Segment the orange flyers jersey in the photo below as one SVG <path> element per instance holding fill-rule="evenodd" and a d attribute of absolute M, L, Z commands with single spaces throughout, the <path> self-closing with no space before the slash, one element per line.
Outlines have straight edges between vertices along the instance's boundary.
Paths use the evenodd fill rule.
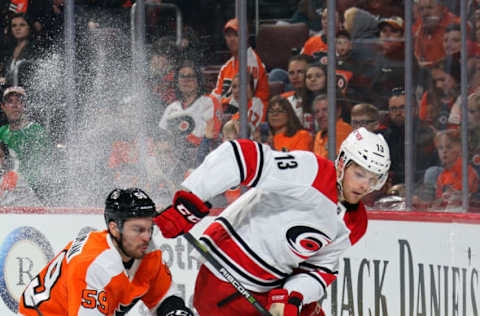
<path fill-rule="evenodd" d="M 151 248 L 142 259 L 136 259 L 130 269 L 126 270 L 123 264 L 122 259 L 107 231 L 101 231 L 79 236 L 71 242 L 35 277 L 31 281 L 22 294 L 19 306 L 19 315 L 38 316 L 37 308 L 43 316 L 77 316 L 124 315 L 140 298 L 149 309 L 155 309 L 171 285 L 172 281 L 168 267 L 163 263 L 161 251 Z"/>
<path fill-rule="evenodd" d="M 268 104 L 269 92 L 268 80 L 265 67 L 260 58 L 250 46 L 247 51 L 247 62 L 248 72 L 252 74 L 254 81 L 254 96 L 260 98 L 264 104 Z M 216 88 L 211 93 L 216 96 L 218 100 L 229 97 L 232 93 L 231 89 L 232 81 L 235 76 L 238 73 L 239 63 L 238 58 L 232 57 L 221 67 L 217 80 Z"/>
<path fill-rule="evenodd" d="M 247 109 L 248 121 L 253 132 L 263 121 L 264 123 L 266 116 L 266 107 L 260 99 L 256 97 L 251 98 L 253 99 L 248 100 L 248 111 Z M 230 104 L 238 108 L 239 108 L 239 103 L 232 97 L 222 99 L 222 104 Z M 238 111 L 232 118 L 238 119 L 240 118 L 240 114 Z"/>

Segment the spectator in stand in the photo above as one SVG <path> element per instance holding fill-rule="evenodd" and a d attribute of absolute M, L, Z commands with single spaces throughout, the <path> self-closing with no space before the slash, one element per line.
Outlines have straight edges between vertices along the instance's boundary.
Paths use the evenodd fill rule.
<path fill-rule="evenodd" d="M 85 11 L 85 15 L 89 17 L 88 25 L 88 29 L 93 30 L 97 28 L 107 28 L 111 27 L 120 29 L 123 33 L 127 34 L 130 30 L 130 10 L 134 2 L 131 0 L 78 0 L 78 5 L 81 5 Z"/>
<path fill-rule="evenodd" d="M 344 18 L 343 27 L 350 35 L 352 40 L 357 46 L 359 40 L 370 39 L 377 37 L 378 31 L 378 17 L 374 16 L 370 12 L 357 7 L 352 7 L 345 10 L 344 14 Z"/>
<path fill-rule="evenodd" d="M 313 112 L 315 121 L 318 127 L 318 131 L 315 137 L 313 149 L 314 153 L 325 158 L 328 158 L 328 100 L 326 94 L 320 94 L 315 97 L 313 101 Z M 341 118 L 342 114 L 342 102 L 336 102 L 336 115 L 337 119 L 336 124 L 336 153 L 338 153 L 341 144 L 352 131 L 352 127 Z"/>
<path fill-rule="evenodd" d="M 441 171 L 436 179 L 436 184 L 434 208 L 445 208 L 461 205 L 462 177 L 461 139 L 458 130 L 446 130 L 437 132 L 435 136 L 435 146 L 441 162 L 441 167 L 432 167 L 437 171 Z M 470 164 L 468 166 L 468 191 L 471 193 L 477 192 L 479 179 L 477 174 Z"/>
<path fill-rule="evenodd" d="M 226 98 L 231 95 L 232 91 L 231 87 L 234 76 L 238 73 L 239 69 L 238 53 L 239 49 L 239 35 L 238 37 L 239 26 L 238 19 L 235 18 L 228 21 L 224 27 L 224 35 L 227 46 L 232 56 L 221 68 L 218 77 L 216 87 L 212 92 L 212 93 L 220 102 L 222 98 Z M 257 53 L 250 47 L 247 50 L 247 64 L 248 70 L 252 75 L 254 79 L 254 96 L 262 100 L 263 104 L 268 104 L 269 94 L 268 78 L 265 67 Z"/>
<path fill-rule="evenodd" d="M 362 88 L 362 81 L 366 81 L 362 74 L 364 73 L 363 67 L 364 63 L 361 59 L 357 52 L 352 50 L 352 42 L 349 33 L 344 30 L 339 30 L 336 35 L 336 56 L 337 54 L 336 63 L 336 76 L 337 88 L 341 90 L 343 95 L 349 95 L 350 98 L 354 99 L 358 99 L 360 94 L 363 98 L 365 94 L 361 92 Z M 316 62 L 321 64 L 327 67 L 328 61 L 328 56 L 327 51 L 319 51 L 314 54 Z"/>
<path fill-rule="evenodd" d="M 404 0 L 338 0 L 337 3 L 337 10 L 342 13 L 352 6 L 357 6 L 355 7 L 361 8 L 369 12 L 373 15 L 382 17 L 397 16 L 403 16 L 404 12 Z"/>
<path fill-rule="evenodd" d="M 467 9 L 467 16 L 469 23 L 474 26 L 476 25 L 476 21 L 480 18 L 480 0 L 471 0 L 473 1 L 469 1 Z M 476 28 L 475 28 L 476 30 L 478 29 Z"/>
<path fill-rule="evenodd" d="M 311 151 L 312 149 L 313 139 L 309 132 L 303 129 L 302 125 L 288 100 L 280 96 L 276 96 L 271 98 L 267 111 L 267 121 L 271 129 L 273 137 L 273 147 L 275 150 L 282 151 L 302 150 Z"/>
<path fill-rule="evenodd" d="M 384 137 L 391 149 L 396 154 L 392 156 L 392 164 L 390 170 L 390 174 L 393 185 L 401 183 L 405 183 L 404 178 L 405 154 L 405 120 L 406 100 L 405 91 L 402 86 L 392 90 L 388 103 L 388 115 L 383 123 L 386 126 L 382 133 Z M 434 130 L 430 125 L 425 124 L 415 116 L 414 125 L 414 145 L 415 181 L 421 180 L 427 168 L 438 163 L 438 157 L 433 146 Z"/>
<path fill-rule="evenodd" d="M 437 130 L 442 130 L 448 128 L 448 118 L 451 110 L 460 93 L 460 64 L 457 58 L 451 56 L 433 65 L 430 72 L 431 76 L 430 85 L 429 89 L 422 95 L 419 113 L 420 119 L 426 123 L 430 124 Z"/>
<path fill-rule="evenodd" d="M 10 85 L 13 84 L 13 78 L 16 67 L 19 67 L 19 71 L 24 71 L 24 78 L 28 78 L 29 73 L 31 70 L 32 63 L 41 55 L 41 51 L 39 47 L 35 42 L 33 25 L 24 13 L 17 13 L 10 19 L 7 31 L 7 38 L 6 49 L 0 58 L 0 82 L 6 82 Z"/>
<path fill-rule="evenodd" d="M 159 123 L 159 127 L 170 131 L 175 137 L 175 141 L 178 147 L 177 154 L 187 164 L 188 168 L 192 167 L 197 149 L 202 139 L 205 134 L 205 130 L 208 120 L 213 119 L 217 136 L 219 134 L 221 126 L 223 111 L 220 103 L 214 96 L 205 94 L 203 79 L 200 69 L 191 61 L 185 59 L 177 68 L 174 81 L 176 85 L 176 100 L 168 105 Z"/>
<path fill-rule="evenodd" d="M 446 27 L 443 39 L 443 44 L 447 59 L 450 56 L 457 58 L 460 62 L 461 54 L 461 28 L 460 24 L 451 24 Z M 480 48 L 479 44 L 475 42 L 470 40 L 469 34 L 467 34 L 467 62 L 468 66 L 467 66 L 469 74 L 473 71 L 475 71 L 474 69 L 476 62 L 475 54 Z"/>
<path fill-rule="evenodd" d="M 297 5 L 297 8 L 293 15 L 287 22 L 290 23 L 305 23 L 309 26 L 310 34 L 320 32 L 324 29 L 323 17 L 322 12 L 326 5 L 325 0 L 300 0 Z"/>
<path fill-rule="evenodd" d="M 303 115 L 300 120 L 304 128 L 308 131 L 313 135 L 315 134 L 315 121 L 313 115 L 313 100 L 317 95 L 326 94 L 327 88 L 327 71 L 326 66 L 320 63 L 315 63 L 307 66 L 305 74 L 305 86 L 304 93 L 302 97 L 302 109 Z"/>
<path fill-rule="evenodd" d="M 41 34 L 44 30 L 44 26 L 48 19 L 49 7 L 52 0 L 43 1 L 35 0 L 8 0 L 4 1 L 1 1 L 0 7 L 8 8 L 8 13 L 4 12 L 3 18 L 7 21 L 13 16 L 18 14 L 22 14 L 26 16 L 32 23 L 32 32 L 35 32 L 35 34 Z M 0 23 L 2 27 L 4 23 Z"/>
<path fill-rule="evenodd" d="M 380 133 L 386 128 L 380 122 L 380 114 L 378 109 L 374 105 L 366 103 L 361 103 L 353 106 L 351 112 L 351 121 L 350 123 L 353 129 L 357 129 L 364 126 L 368 131 L 376 133 Z"/>
<path fill-rule="evenodd" d="M 446 27 L 453 23 L 460 24 L 460 19 L 452 13 L 442 4 L 440 0 L 419 0 L 418 5 L 419 15 L 417 20 L 413 26 L 414 48 L 415 56 L 420 67 L 430 66 L 444 58 L 446 53 L 443 44 L 443 39 Z"/>
<path fill-rule="evenodd" d="M 388 100 L 391 94 L 392 88 L 403 86 L 405 78 L 404 22 L 402 18 L 398 17 L 390 17 L 379 20 L 378 27 L 380 32 L 378 49 L 375 55 L 369 60 L 370 82 L 367 95 L 368 95 L 371 103 L 383 110 L 387 109 Z M 417 73 L 418 66 L 414 60 L 413 73 Z M 414 81 L 413 86 L 417 85 Z"/>
<path fill-rule="evenodd" d="M 56 179 L 49 179 L 52 175 L 49 171 L 50 163 L 52 156 L 52 148 L 45 129 L 39 124 L 29 121 L 25 112 L 25 101 L 26 95 L 25 90 L 21 87 L 10 87 L 5 90 L 3 94 L 3 100 L 1 105 L 1 109 L 6 115 L 8 119 L 8 124 L 0 127 L 0 140 L 7 145 L 11 152 L 13 151 L 18 159 L 19 163 L 18 173 L 26 179 L 28 183 L 34 190 L 37 195 L 42 199 L 46 198 L 50 188 L 51 182 Z"/>
<path fill-rule="evenodd" d="M 378 36 L 378 17 L 373 15 L 367 11 L 356 7 L 348 8 L 344 13 L 344 18 L 343 27 L 345 31 L 347 31 L 350 36 L 353 46 L 352 50 L 355 55 L 357 60 L 363 63 L 371 57 L 375 45 L 371 45 Z"/>
<path fill-rule="evenodd" d="M 468 125 L 469 137 L 468 141 L 469 151 L 469 157 L 472 165 L 475 169 L 478 175 L 480 175 L 480 93 L 475 93 L 469 96 L 468 103 Z"/>
<path fill-rule="evenodd" d="M 265 144 L 271 147 L 273 147 L 273 136 L 272 131 L 268 123 L 269 122 L 264 122 L 254 131 L 252 136 L 251 139 L 259 143 Z"/>
<path fill-rule="evenodd" d="M 14 152 L 10 153 L 8 146 L 4 143 L 0 141 L 0 206 L 4 207 L 9 206 L 40 206 L 42 205 L 35 194 L 32 189 L 25 180 L 23 176 L 18 173 L 18 164 L 16 160 Z"/>
<path fill-rule="evenodd" d="M 337 88 L 341 90 L 343 94 L 347 96 L 348 98 L 357 100 L 365 98 L 365 91 L 366 84 L 364 83 L 367 79 L 364 74 L 366 71 L 365 66 L 367 66 L 364 60 L 359 56 L 358 51 L 353 51 L 353 45 L 349 32 L 342 30 L 336 34 L 336 51 L 337 57 L 336 61 L 337 63 L 336 72 Z M 325 60 L 326 65 L 328 59 L 326 55 Z"/>
<path fill-rule="evenodd" d="M 183 180 L 186 169 L 176 154 L 177 148 L 172 134 L 165 130 L 159 129 L 155 129 L 148 132 L 148 136 L 127 137 L 123 136 L 113 142 L 110 154 L 108 158 L 108 165 L 112 178 L 112 185 L 120 187 L 128 187 L 132 185 L 141 185 L 153 192 L 152 198 L 154 197 L 156 201 L 162 201 L 166 203 L 168 198 L 179 183 Z"/>
<path fill-rule="evenodd" d="M 159 103 L 161 105 L 154 111 L 161 115 L 167 105 L 175 101 L 175 80 L 174 82 L 176 63 L 177 65 L 178 51 L 174 39 L 170 37 L 162 37 L 154 42 L 152 45 L 149 63 L 148 82 L 149 88 L 155 103 Z"/>
<path fill-rule="evenodd" d="M 472 92 L 479 91 L 480 87 L 480 49 L 477 47 L 473 53 L 473 57 L 469 60 L 469 72 L 468 77 L 469 91 Z"/>
<path fill-rule="evenodd" d="M 282 93 L 281 96 L 287 99 L 290 103 L 295 111 L 297 117 L 301 120 L 303 119 L 303 115 L 302 98 L 305 92 L 305 76 L 306 70 L 308 65 L 313 62 L 312 56 L 300 54 L 302 55 L 296 55 L 291 57 L 289 61 L 288 68 L 288 78 L 294 90 Z"/>
<path fill-rule="evenodd" d="M 469 154 L 470 162 L 480 176 L 480 92 L 475 92 L 470 94 L 468 98 L 467 108 L 468 112 L 468 142 Z M 452 109 L 449 119 L 449 123 L 454 124 L 459 127 L 461 122 L 462 111 L 461 110 L 460 103 L 456 103 Z"/>
<path fill-rule="evenodd" d="M 321 16 L 322 29 L 320 33 L 316 35 L 309 38 L 305 43 L 301 51 L 301 54 L 310 55 L 316 59 L 320 59 L 316 55 L 319 53 L 326 53 L 328 49 L 327 43 L 328 21 L 328 9 L 323 9 Z M 340 16 L 338 12 L 336 12 L 336 33 L 340 30 L 342 25 L 340 21 Z"/>
<path fill-rule="evenodd" d="M 255 130 L 261 123 L 265 121 L 266 113 L 266 107 L 261 100 L 257 97 L 253 96 L 254 85 L 254 81 L 253 76 L 249 73 L 247 73 L 247 77 L 248 82 L 247 89 L 247 98 L 248 102 L 247 107 L 247 119 L 249 126 L 250 130 Z M 239 119 L 240 83 L 240 77 L 238 73 L 234 77 L 232 83 L 232 94 L 230 97 L 222 99 L 222 105 L 224 113 L 232 113 L 235 119 Z"/>

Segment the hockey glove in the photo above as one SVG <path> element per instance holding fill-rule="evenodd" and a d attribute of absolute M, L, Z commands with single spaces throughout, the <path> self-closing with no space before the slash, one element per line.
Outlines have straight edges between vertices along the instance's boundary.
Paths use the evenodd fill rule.
<path fill-rule="evenodd" d="M 192 310 L 185 306 L 184 300 L 179 297 L 173 295 L 166 298 L 160 305 L 157 309 L 157 316 L 193 316 Z"/>
<path fill-rule="evenodd" d="M 275 289 L 270 291 L 268 299 L 268 303 L 267 308 L 273 316 L 299 316 L 301 308 L 303 297 L 302 293 L 292 291 L 289 296 L 288 290 L 284 289 Z"/>
<path fill-rule="evenodd" d="M 174 238 L 189 231 L 193 226 L 209 213 L 209 204 L 202 201 L 194 193 L 183 191 L 177 191 L 174 197 L 172 205 L 168 207 L 154 219 L 154 221 L 160 229 L 165 238 Z"/>

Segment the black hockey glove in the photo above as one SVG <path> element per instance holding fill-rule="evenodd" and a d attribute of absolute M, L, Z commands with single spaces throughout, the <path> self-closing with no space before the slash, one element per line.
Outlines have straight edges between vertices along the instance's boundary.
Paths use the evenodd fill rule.
<path fill-rule="evenodd" d="M 192 310 L 185 306 L 184 300 L 179 297 L 173 295 L 166 298 L 160 305 L 157 309 L 157 316 L 193 316 Z"/>

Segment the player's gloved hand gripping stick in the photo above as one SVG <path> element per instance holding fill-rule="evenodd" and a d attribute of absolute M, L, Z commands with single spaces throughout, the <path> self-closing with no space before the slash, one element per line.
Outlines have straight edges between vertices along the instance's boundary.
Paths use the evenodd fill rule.
<path fill-rule="evenodd" d="M 264 316 L 271 316 L 273 315 L 252 296 L 248 290 L 243 287 L 240 282 L 225 269 L 211 254 L 209 250 L 192 235 L 188 232 L 192 227 L 209 213 L 210 203 L 206 202 L 205 203 L 194 194 L 190 192 L 182 191 L 177 191 L 174 197 L 172 205 L 168 207 L 157 216 L 154 221 L 159 227 L 164 237 L 168 238 L 172 238 L 183 235 L 205 259 L 213 265 L 229 283 L 233 285 L 236 290 Z"/>

